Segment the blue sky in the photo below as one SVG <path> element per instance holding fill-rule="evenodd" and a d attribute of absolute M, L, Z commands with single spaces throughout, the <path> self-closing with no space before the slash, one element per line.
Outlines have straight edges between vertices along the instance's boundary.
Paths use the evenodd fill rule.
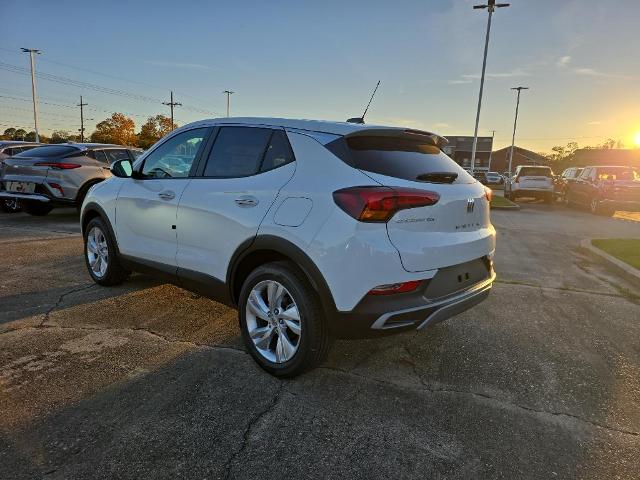
<path fill-rule="evenodd" d="M 179 124 L 225 112 L 224 89 L 234 90 L 231 114 L 344 120 L 361 112 L 377 80 L 382 82 L 368 116 L 368 122 L 430 129 L 446 135 L 471 135 L 473 130 L 487 12 L 472 10 L 473 2 L 464 0 L 380 1 L 215 1 L 153 2 L 22 1 L 6 0 L 0 3 L 0 65 L 28 66 L 28 56 L 17 51 L 21 47 L 40 48 L 44 53 L 37 58 L 38 71 L 148 97 L 144 100 L 102 93 L 86 87 L 39 80 L 38 87 L 42 101 L 40 123 L 46 134 L 55 129 L 77 130 L 78 109 L 70 107 L 83 95 L 88 106 L 88 130 L 114 110 L 134 114 L 138 128 L 147 116 L 169 111 L 155 99 L 167 102 L 170 88 L 184 105 L 175 111 Z M 594 145 L 612 136 L 632 147 L 634 134 L 640 130 L 640 70 L 638 32 L 640 4 L 637 0 L 597 1 L 593 0 L 513 0 L 510 8 L 501 9 L 494 15 L 480 132 L 486 135 L 496 129 L 496 146 L 510 145 L 515 99 L 511 86 L 524 85 L 532 88 L 522 95 L 517 144 L 540 152 L 575 139 L 580 145 Z M 9 124 L 31 126 L 29 77 L 0 68 L 0 129 Z"/>

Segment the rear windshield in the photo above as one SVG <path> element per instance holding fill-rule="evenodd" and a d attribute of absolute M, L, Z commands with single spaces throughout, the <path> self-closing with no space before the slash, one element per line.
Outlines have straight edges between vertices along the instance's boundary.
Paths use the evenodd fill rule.
<path fill-rule="evenodd" d="M 554 172 L 548 167 L 525 167 L 520 170 L 519 176 L 537 176 L 552 177 Z"/>
<path fill-rule="evenodd" d="M 15 157 L 42 157 L 46 158 L 63 156 L 70 153 L 78 151 L 78 149 L 74 147 L 68 146 L 51 145 L 49 146 L 45 146 L 33 148 L 15 155 Z"/>
<path fill-rule="evenodd" d="M 425 178 L 425 174 L 442 173 L 450 173 L 457 174 L 456 183 L 471 183 L 475 180 L 468 173 L 437 147 L 423 141 L 397 137 L 375 136 L 357 136 L 339 140 L 335 142 L 346 141 L 346 149 L 332 148 L 331 144 L 326 145 L 332 152 L 354 167 L 365 171 L 413 181 L 423 181 L 419 177 Z M 343 158 L 346 153 L 348 159 Z"/>

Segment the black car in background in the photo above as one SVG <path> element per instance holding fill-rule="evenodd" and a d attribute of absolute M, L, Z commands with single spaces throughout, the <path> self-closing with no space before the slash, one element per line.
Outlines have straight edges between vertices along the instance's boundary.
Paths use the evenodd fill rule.
<path fill-rule="evenodd" d="M 588 206 L 591 212 L 595 214 L 613 215 L 616 210 L 640 211 L 640 168 L 627 166 L 593 166 L 585 167 L 577 178 L 567 184 L 566 198 L 568 205 L 577 205 Z"/>

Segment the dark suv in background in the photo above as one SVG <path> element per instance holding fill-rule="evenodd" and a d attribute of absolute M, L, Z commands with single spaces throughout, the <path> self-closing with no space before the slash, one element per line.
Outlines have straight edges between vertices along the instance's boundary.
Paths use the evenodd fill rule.
<path fill-rule="evenodd" d="M 20 141 L 0 141 L 0 164 L 5 159 L 17 154 L 41 145 L 40 143 Z M 0 199 L 0 209 L 6 212 L 13 213 L 20 211 L 21 209 L 19 200 L 15 199 Z"/>
<path fill-rule="evenodd" d="M 627 166 L 593 166 L 585 167 L 577 179 L 567 184 L 566 201 L 571 205 L 579 205 L 588 206 L 591 212 L 595 214 L 613 215 L 616 210 L 640 211 L 640 168 Z"/>
<path fill-rule="evenodd" d="M 4 160 L 0 166 L 0 200 L 19 200 L 27 213 L 34 215 L 46 215 L 56 206 L 75 206 L 79 209 L 89 188 L 111 176 L 110 165 L 116 161 L 126 159 L 133 162 L 142 151 L 138 149 L 116 145 L 81 143 L 53 144 L 41 146 L 20 153 Z"/>

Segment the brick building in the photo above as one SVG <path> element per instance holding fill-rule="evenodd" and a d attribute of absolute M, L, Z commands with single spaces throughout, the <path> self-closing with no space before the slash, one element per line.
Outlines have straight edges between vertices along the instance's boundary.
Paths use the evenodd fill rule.
<path fill-rule="evenodd" d="M 512 172 L 520 165 L 549 165 L 549 160 L 544 156 L 532 151 L 519 147 L 515 146 L 512 163 Z M 490 170 L 501 173 L 508 171 L 509 157 L 511 147 L 509 146 L 492 152 Z"/>
<path fill-rule="evenodd" d="M 471 155 L 473 140 L 473 136 L 447 136 L 448 143 L 443 149 L 444 153 L 450 156 L 457 163 L 464 168 L 470 168 L 471 164 Z M 489 159 L 493 145 L 493 141 L 492 137 L 478 137 L 476 152 L 476 159 L 475 168 L 481 170 L 487 170 Z"/>

